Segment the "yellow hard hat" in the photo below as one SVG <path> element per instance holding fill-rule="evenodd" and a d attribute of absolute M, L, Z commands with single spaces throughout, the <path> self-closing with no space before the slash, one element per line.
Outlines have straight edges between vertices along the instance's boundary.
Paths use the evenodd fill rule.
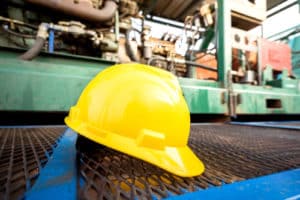
<path fill-rule="evenodd" d="M 140 64 L 133 64 L 131 63 L 112 66 L 99 73 L 87 86 L 82 93 L 76 105 L 71 108 L 69 115 L 65 120 L 67 125 L 79 134 L 93 141 L 148 162 L 177 175 L 185 177 L 200 175 L 204 170 L 204 165 L 196 156 L 187 145 L 190 128 L 190 114 L 177 79 L 174 75 L 164 70 Z"/>

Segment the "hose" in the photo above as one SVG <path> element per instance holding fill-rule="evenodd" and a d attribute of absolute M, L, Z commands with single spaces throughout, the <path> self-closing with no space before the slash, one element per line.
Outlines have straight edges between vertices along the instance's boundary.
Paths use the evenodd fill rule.
<path fill-rule="evenodd" d="M 117 3 L 113 0 L 106 0 L 104 3 L 103 7 L 100 9 L 90 7 L 80 3 L 74 3 L 73 1 L 67 0 L 26 0 L 27 2 L 32 3 L 38 5 L 47 7 L 57 11 L 59 11 L 65 14 L 74 16 L 82 18 L 82 19 L 94 22 L 105 22 L 110 20 L 114 17 L 118 7 Z"/>
<path fill-rule="evenodd" d="M 185 64 L 201 68 L 211 71 L 217 72 L 218 70 L 209 66 L 203 65 L 195 62 L 189 61 L 185 61 Z"/>
<path fill-rule="evenodd" d="M 11 30 L 4 25 L 2 25 L 2 29 L 8 33 L 15 36 L 25 38 L 33 39 L 37 36 L 34 35 L 32 35 L 21 33 L 16 32 L 12 30 Z"/>
<path fill-rule="evenodd" d="M 34 30 L 38 29 L 38 27 L 34 25 L 22 22 L 22 21 L 12 19 L 1 16 L 0 17 L 0 21 L 8 22 L 11 23 L 19 25 L 33 29 L 36 29 Z"/>
<path fill-rule="evenodd" d="M 33 46 L 26 52 L 19 57 L 23 60 L 29 60 L 27 61 L 31 60 L 37 56 L 41 51 L 44 45 L 45 41 L 45 39 L 41 37 L 37 37 Z"/>
<path fill-rule="evenodd" d="M 126 32 L 125 36 L 126 42 L 125 40 L 125 45 L 126 53 L 131 60 L 135 62 L 138 62 L 139 60 L 135 53 L 131 44 L 130 35 L 131 31 L 135 30 L 133 29 L 128 29 Z"/>
<path fill-rule="evenodd" d="M 195 62 L 189 61 L 185 61 L 182 63 L 196 67 L 202 68 L 207 70 L 217 72 L 218 70 L 209 66 L 203 65 Z M 152 58 L 148 60 L 147 64 L 150 65 L 151 65 L 154 60 L 158 60 L 167 61 L 169 60 L 165 58 L 156 57 L 152 57 Z M 180 63 L 178 62 L 174 61 L 176 62 L 174 63 Z"/>

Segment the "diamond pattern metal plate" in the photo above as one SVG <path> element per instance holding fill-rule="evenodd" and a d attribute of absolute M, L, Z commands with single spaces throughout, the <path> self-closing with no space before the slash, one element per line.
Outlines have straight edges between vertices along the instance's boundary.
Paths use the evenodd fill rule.
<path fill-rule="evenodd" d="M 78 194 L 78 199 L 160 199 L 230 183 L 286 170 L 300 167 L 300 131 L 295 130 L 229 125 L 220 125 L 192 125 L 189 145 L 201 160 L 205 163 L 206 169 L 205 173 L 200 176 L 189 178 L 182 178 L 169 173 L 157 167 L 127 155 L 81 138 L 77 142 L 78 151 L 77 156 L 78 163 L 77 167 L 79 175 Z M 41 169 L 48 161 L 59 141 L 65 127 L 29 127 L 25 128 L 0 128 L 0 199 L 19 199 L 31 188 L 38 176 Z"/>
<path fill-rule="evenodd" d="M 191 127 L 191 133 L 189 145 L 197 155 L 206 165 L 206 170 L 203 175 L 191 178 L 182 178 L 169 173 L 152 165 L 124 154 L 96 144 L 89 144 L 87 149 L 81 148 L 79 155 L 79 163 L 81 177 L 84 183 L 80 189 L 80 199 L 160 199 L 189 192 L 191 192 L 238 181 L 300 167 L 300 131 L 268 128 L 226 125 L 196 125 Z"/>
<path fill-rule="evenodd" d="M 19 199 L 23 198 L 24 193 L 30 189 L 39 175 L 41 168 L 45 166 L 54 149 L 58 144 L 60 136 L 64 131 L 66 127 L 44 127 L 20 128 L 14 127 L 16 128 L 0 128 L 0 199 Z"/>

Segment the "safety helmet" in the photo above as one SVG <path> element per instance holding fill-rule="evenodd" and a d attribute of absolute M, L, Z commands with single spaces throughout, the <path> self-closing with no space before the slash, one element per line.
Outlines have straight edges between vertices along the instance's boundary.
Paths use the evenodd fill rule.
<path fill-rule="evenodd" d="M 185 177 L 200 175 L 204 170 L 204 165 L 196 156 L 187 145 L 190 129 L 190 114 L 177 79 L 174 75 L 164 70 L 140 64 L 131 63 L 112 66 L 104 70 L 95 77 L 87 86 L 83 91 L 76 105 L 71 108 L 69 115 L 65 120 L 67 125 L 79 134 L 95 142 L 146 161 L 177 175 Z"/>

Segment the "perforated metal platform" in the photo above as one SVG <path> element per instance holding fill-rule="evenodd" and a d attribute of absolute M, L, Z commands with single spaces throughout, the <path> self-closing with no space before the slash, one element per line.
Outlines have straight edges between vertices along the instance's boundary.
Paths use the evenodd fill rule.
<path fill-rule="evenodd" d="M 291 169 L 300 167 L 300 131 L 294 130 L 228 125 L 196 125 L 191 128 L 190 146 L 207 167 L 203 175 L 191 178 L 182 178 L 171 174 L 150 164 L 100 145 L 90 145 L 86 148 L 81 148 L 77 156 L 77 169 L 80 175 L 80 179 L 77 190 L 80 199 L 159 199 L 212 187 Z M 0 199 L 19 199 L 34 183 L 41 169 L 45 164 L 52 153 L 56 145 L 60 145 L 59 139 L 65 128 L 51 128 L 26 128 L 0 129 Z"/>
<path fill-rule="evenodd" d="M 62 127 L 34 127 L 30 128 L 0 128 L 0 199 L 21 199 L 26 191 L 30 189 L 37 179 L 41 169 L 46 164 L 54 149 L 58 144 L 60 137 L 66 128 Z"/>
<path fill-rule="evenodd" d="M 191 136 L 188 144 L 205 164 L 206 170 L 203 175 L 192 178 L 182 178 L 171 174 L 152 165 L 139 160 L 104 147 L 100 147 L 91 151 L 81 151 L 80 156 L 80 172 L 85 182 L 80 189 L 80 199 L 159 199 L 194 191 L 205 189 L 209 187 L 215 186 L 274 173 L 289 169 L 300 167 L 300 132 L 293 130 L 286 130 L 270 128 L 253 127 L 226 125 L 197 125 L 191 127 Z"/>

